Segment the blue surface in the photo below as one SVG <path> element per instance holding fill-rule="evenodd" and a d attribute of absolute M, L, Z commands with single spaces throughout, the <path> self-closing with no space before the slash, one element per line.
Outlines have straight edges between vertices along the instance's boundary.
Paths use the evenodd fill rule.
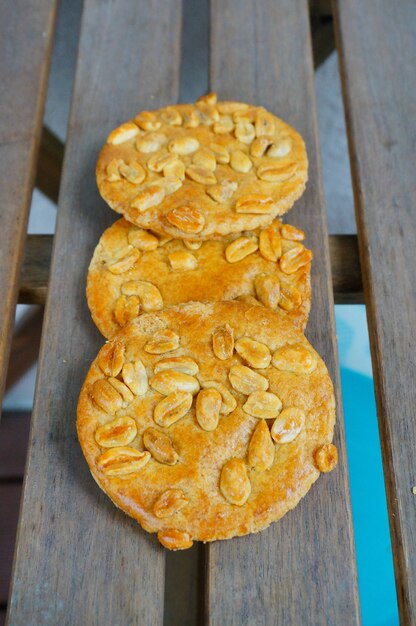
<path fill-rule="evenodd" d="M 337 305 L 336 316 L 347 447 L 355 538 L 362 619 L 363 626 L 395 626 L 399 624 L 384 483 L 374 393 L 365 309 L 364 305 Z"/>

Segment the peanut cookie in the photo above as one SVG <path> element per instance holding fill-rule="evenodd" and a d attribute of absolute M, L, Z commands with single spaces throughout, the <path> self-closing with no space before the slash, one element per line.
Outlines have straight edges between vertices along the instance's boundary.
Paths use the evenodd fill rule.
<path fill-rule="evenodd" d="M 303 232 L 289 225 L 282 225 L 278 220 L 265 230 L 245 233 L 214 241 L 192 242 L 174 239 L 166 241 L 121 219 L 104 232 L 94 253 L 89 269 L 87 283 L 87 298 L 94 322 L 105 337 L 110 337 L 138 314 L 160 310 L 166 306 L 189 301 L 219 301 L 239 298 L 270 307 L 289 319 L 299 328 L 304 328 L 309 314 L 311 297 L 310 272 L 312 253 L 302 245 Z"/>
<path fill-rule="evenodd" d="M 98 187 L 103 198 L 111 207 L 136 225 L 178 238 L 197 239 L 208 239 L 267 226 L 273 218 L 288 211 L 303 192 L 307 179 L 308 162 L 304 143 L 301 137 L 292 127 L 262 108 L 238 102 L 217 102 L 216 94 L 209 94 L 196 103 L 171 106 L 151 112 L 144 111 L 111 132 L 99 156 L 96 170 Z"/>
<path fill-rule="evenodd" d="M 321 473 L 334 469 L 337 459 L 336 447 L 331 444 L 335 419 L 333 387 L 324 363 L 299 330 L 270 309 L 232 301 L 216 303 L 187 303 L 137 317 L 102 348 L 87 375 L 81 391 L 77 414 L 78 437 L 93 477 L 117 506 L 134 518 L 149 532 L 156 532 L 161 543 L 169 549 L 189 548 L 194 540 L 211 541 L 257 532 L 277 520 L 297 504 Z"/>

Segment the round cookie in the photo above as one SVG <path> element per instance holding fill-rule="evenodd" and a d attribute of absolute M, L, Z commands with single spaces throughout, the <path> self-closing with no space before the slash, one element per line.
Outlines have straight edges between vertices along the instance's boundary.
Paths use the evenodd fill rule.
<path fill-rule="evenodd" d="M 87 281 L 87 300 L 94 321 L 101 333 L 108 338 L 140 313 L 159 310 L 166 306 L 191 301 L 215 301 L 241 299 L 268 306 L 291 320 L 294 325 L 302 329 L 306 326 L 311 302 L 310 272 L 312 253 L 301 244 L 305 233 L 291 226 L 276 221 L 264 231 L 249 232 L 219 240 L 194 243 L 175 239 L 166 241 L 121 219 L 104 232 L 97 246 L 90 264 Z"/>
<path fill-rule="evenodd" d="M 303 193 L 307 179 L 308 162 L 305 146 L 301 137 L 292 127 L 262 108 L 238 102 L 217 102 L 216 94 L 209 94 L 194 104 L 179 104 L 151 112 L 144 111 L 111 132 L 99 155 L 96 172 L 99 191 L 109 206 L 138 226 L 178 238 L 197 239 L 208 239 L 267 226 L 273 218 L 287 212 Z"/>
<path fill-rule="evenodd" d="M 295 506 L 319 476 L 319 472 L 332 470 L 337 461 L 337 450 L 331 443 L 335 419 L 335 404 L 332 383 L 324 363 L 300 331 L 269 309 L 237 302 L 187 303 L 138 317 L 102 348 L 87 375 L 82 388 L 77 409 L 77 427 L 80 444 L 94 478 L 117 506 L 134 518 L 149 532 L 157 532 L 161 544 L 172 549 L 189 548 L 193 540 L 210 541 L 229 538 L 262 530 Z"/>

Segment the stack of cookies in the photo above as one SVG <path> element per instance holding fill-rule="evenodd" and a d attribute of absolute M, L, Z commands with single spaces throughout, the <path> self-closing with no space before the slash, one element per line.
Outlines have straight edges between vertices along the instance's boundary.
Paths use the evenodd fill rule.
<path fill-rule="evenodd" d="M 335 419 L 334 391 L 325 364 L 303 335 L 311 303 L 310 275 L 312 252 L 303 246 L 304 232 L 276 218 L 288 211 L 305 190 L 308 164 L 304 141 L 295 130 L 263 108 L 238 102 L 218 101 L 215 94 L 209 94 L 193 104 L 171 106 L 151 112 L 146 110 L 111 132 L 97 162 L 97 183 L 104 201 L 123 216 L 101 235 L 88 271 L 87 297 L 93 320 L 107 340 L 89 370 L 79 397 L 77 424 L 79 439 L 93 477 L 114 503 L 139 522 L 147 532 L 157 532 L 160 543 L 170 549 L 189 548 L 194 540 L 211 541 L 261 531 L 297 504 L 321 473 L 336 467 L 337 451 L 331 443 Z"/>

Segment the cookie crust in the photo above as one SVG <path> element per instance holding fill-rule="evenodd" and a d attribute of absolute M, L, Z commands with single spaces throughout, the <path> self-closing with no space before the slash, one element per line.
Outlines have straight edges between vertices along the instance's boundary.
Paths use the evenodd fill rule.
<path fill-rule="evenodd" d="M 80 394 L 77 415 L 77 430 L 82 449 L 94 478 L 115 504 L 136 520 L 149 532 L 156 532 L 162 544 L 172 549 L 189 548 L 193 540 L 212 541 L 260 531 L 292 509 L 307 492 L 320 474 L 315 464 L 315 451 L 332 440 L 335 417 L 335 403 L 332 383 L 324 363 L 300 331 L 267 308 L 233 302 L 210 303 L 187 303 L 138 317 L 103 347 L 88 373 Z M 225 323 L 232 329 L 233 348 L 226 359 L 218 358 L 213 350 L 213 334 L 224 331 Z M 247 339 L 262 343 L 270 352 L 270 365 L 255 360 L 260 353 L 252 350 Z M 217 426 L 205 431 L 201 410 L 204 405 L 212 407 L 210 415 L 217 414 Z M 181 391 L 174 406 L 155 408 L 168 398 L 172 388 Z M 142 370 L 136 364 L 143 363 L 149 384 L 146 390 Z M 221 396 L 221 413 L 215 408 L 218 388 Z M 212 389 L 206 397 L 198 398 L 203 389 Z M 158 442 L 154 430 L 167 437 Z M 190 395 L 192 404 L 187 410 L 185 401 Z M 260 384 L 263 390 L 247 393 Z M 172 370 L 172 357 L 178 370 Z"/>
<path fill-rule="evenodd" d="M 208 239 L 267 226 L 276 216 L 280 216 L 290 209 L 303 192 L 307 181 L 308 163 L 304 142 L 298 132 L 262 107 L 251 106 L 246 103 L 217 101 L 216 96 L 212 94 L 194 104 L 181 104 L 149 112 L 142 112 L 113 131 L 109 136 L 99 155 L 96 171 L 97 182 L 100 193 L 109 206 L 140 227 L 178 238 Z"/>

